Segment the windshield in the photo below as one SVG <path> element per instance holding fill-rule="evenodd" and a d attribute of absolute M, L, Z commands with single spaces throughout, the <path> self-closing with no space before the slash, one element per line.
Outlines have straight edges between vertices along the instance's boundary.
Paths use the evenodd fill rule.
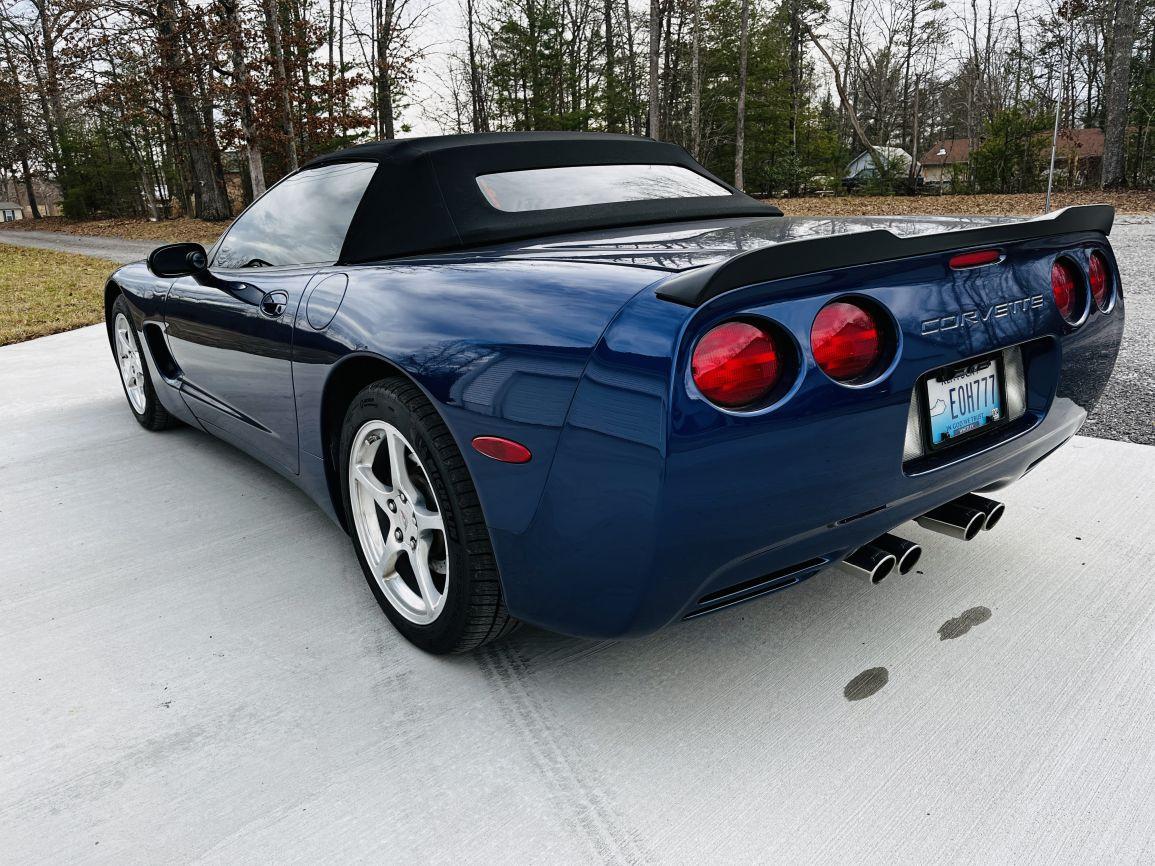
<path fill-rule="evenodd" d="M 683 166 L 654 164 L 570 166 L 494 173 L 478 176 L 477 183 L 488 202 L 494 207 L 505 212 L 522 212 L 631 201 L 701 197 L 731 196 L 729 189 Z"/>

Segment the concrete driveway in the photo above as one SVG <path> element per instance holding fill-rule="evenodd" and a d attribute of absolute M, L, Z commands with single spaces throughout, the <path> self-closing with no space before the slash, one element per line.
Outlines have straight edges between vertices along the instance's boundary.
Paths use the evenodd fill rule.
<path fill-rule="evenodd" d="M 347 539 L 287 482 L 227 446 L 189 428 L 153 435 L 137 427 L 127 408 L 100 327 L 0 348 L 0 849 L 6 862 L 540 862 L 1152 862 L 1155 858 L 1155 556 L 1155 447 L 1080 438 L 1007 493 L 1008 512 L 998 529 L 967 545 L 907 527 L 927 548 L 921 574 L 894 577 L 874 590 L 834 571 L 753 604 L 630 642 L 583 642 L 530 629 L 480 655 L 443 659 L 423 655 L 393 634 L 363 582 Z"/>

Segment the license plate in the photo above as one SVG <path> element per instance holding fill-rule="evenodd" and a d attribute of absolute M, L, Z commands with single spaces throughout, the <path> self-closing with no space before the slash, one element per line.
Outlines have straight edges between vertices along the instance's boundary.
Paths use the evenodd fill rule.
<path fill-rule="evenodd" d="M 989 358 L 932 374 L 925 382 L 927 419 L 929 423 L 930 444 L 932 448 L 938 448 L 978 432 L 1003 420 L 1005 415 L 1001 369 L 995 358 Z"/>

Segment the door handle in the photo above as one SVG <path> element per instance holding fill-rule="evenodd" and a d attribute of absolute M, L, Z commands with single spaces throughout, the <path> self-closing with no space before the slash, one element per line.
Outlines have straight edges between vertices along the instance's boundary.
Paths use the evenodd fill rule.
<path fill-rule="evenodd" d="M 265 315 L 271 318 L 279 318 L 284 312 L 288 301 L 288 297 L 287 293 L 280 291 L 273 291 L 265 294 L 261 300 L 260 305 L 261 312 Z"/>

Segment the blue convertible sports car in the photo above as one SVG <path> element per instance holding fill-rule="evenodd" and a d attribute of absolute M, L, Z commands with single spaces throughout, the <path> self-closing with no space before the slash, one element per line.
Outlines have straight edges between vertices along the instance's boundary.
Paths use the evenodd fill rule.
<path fill-rule="evenodd" d="M 1108 235 L 1114 212 L 1105 206 L 1071 208 L 1032 220 L 898 219 L 791 219 L 716 179 L 676 146 L 626 136 L 527 132 L 413 139 L 356 146 L 315 160 L 277 184 L 243 213 L 209 252 L 195 244 L 169 245 L 114 273 L 105 289 L 108 331 L 131 410 L 144 427 L 157 431 L 180 420 L 227 440 L 294 480 L 349 533 L 371 589 L 388 618 L 413 643 L 435 653 L 467 650 L 508 633 L 519 620 L 578 636 L 634 636 L 783 589 L 835 564 L 874 582 L 912 568 L 920 549 L 890 532 L 910 519 L 963 540 L 997 523 L 1003 506 L 982 495 L 1022 476 L 1077 432 L 1110 376 L 1123 330 L 1123 297 Z"/>

